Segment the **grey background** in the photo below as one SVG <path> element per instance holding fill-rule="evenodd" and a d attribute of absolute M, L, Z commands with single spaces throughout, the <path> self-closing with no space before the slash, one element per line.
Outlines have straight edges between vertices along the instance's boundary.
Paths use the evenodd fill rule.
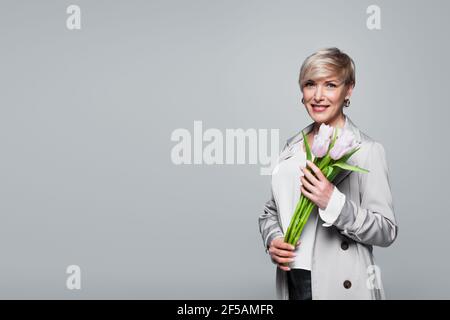
<path fill-rule="evenodd" d="M 256 222 L 270 191 L 270 176 L 260 176 L 258 165 L 173 165 L 170 158 L 172 131 L 180 127 L 193 131 L 193 120 L 202 120 L 204 128 L 280 129 L 280 144 L 312 121 L 300 103 L 301 96 L 297 83 L 299 68 L 305 57 L 323 46 L 338 46 L 356 60 L 357 82 L 347 114 L 362 130 L 386 146 L 396 216 L 400 226 L 398 239 L 391 247 L 374 249 L 389 299 L 450 298 L 450 260 L 448 254 L 448 160 L 447 123 L 450 111 L 447 96 L 449 86 L 448 1 L 228 1 L 209 0 L 169 1 L 0 1 L 0 153 L 0 298 L 79 299 L 270 299 L 275 298 L 275 268 L 264 250 Z M 82 271 L 82 290 L 72 292 L 65 287 L 67 265 L 78 264 Z M 66 9 L 72 3 L 82 7 L 82 30 L 66 30 Z M 381 31 L 369 31 L 366 26 L 366 8 L 373 3 L 381 6 Z"/>

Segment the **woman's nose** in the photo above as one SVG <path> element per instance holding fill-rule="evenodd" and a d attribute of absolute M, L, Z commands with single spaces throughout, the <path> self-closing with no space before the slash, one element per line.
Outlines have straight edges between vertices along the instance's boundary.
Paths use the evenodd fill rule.
<path fill-rule="evenodd" d="M 321 86 L 317 86 L 316 89 L 314 97 L 316 101 L 320 101 L 322 98 L 322 91 Z"/>

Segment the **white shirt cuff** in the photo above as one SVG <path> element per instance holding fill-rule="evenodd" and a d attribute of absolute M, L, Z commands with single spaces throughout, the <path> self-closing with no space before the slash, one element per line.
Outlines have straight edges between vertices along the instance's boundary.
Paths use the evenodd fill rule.
<path fill-rule="evenodd" d="M 343 193 L 338 190 L 335 185 L 328 204 L 326 208 L 322 210 L 318 208 L 319 215 L 324 222 L 321 226 L 328 227 L 332 226 L 337 219 L 344 205 L 346 197 Z"/>

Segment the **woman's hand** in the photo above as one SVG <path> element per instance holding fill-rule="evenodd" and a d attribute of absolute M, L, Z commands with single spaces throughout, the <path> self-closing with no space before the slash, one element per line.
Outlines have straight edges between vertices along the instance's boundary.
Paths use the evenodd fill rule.
<path fill-rule="evenodd" d="M 278 264 L 279 268 L 285 271 L 289 271 L 291 269 L 287 265 L 287 263 L 294 261 L 294 257 L 297 255 L 293 251 L 295 250 L 294 246 L 288 243 L 284 242 L 284 237 L 277 237 L 272 240 L 269 248 L 269 252 L 271 257 L 274 262 Z M 297 247 L 300 243 L 300 240 L 297 244 Z"/>
<path fill-rule="evenodd" d="M 302 184 L 301 189 L 301 193 L 303 194 L 319 207 L 322 211 L 326 208 L 330 199 L 334 189 L 334 185 L 326 178 L 318 167 L 311 161 L 307 160 L 307 165 L 314 172 L 315 176 L 312 174 L 308 168 L 301 167 L 303 174 L 300 179 Z"/>

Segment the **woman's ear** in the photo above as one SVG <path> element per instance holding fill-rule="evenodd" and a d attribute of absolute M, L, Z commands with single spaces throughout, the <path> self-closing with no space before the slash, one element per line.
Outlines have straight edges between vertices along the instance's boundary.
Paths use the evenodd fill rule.
<path fill-rule="evenodd" d="M 350 84 L 348 89 L 347 90 L 345 98 L 348 99 L 351 97 L 354 86 L 354 84 Z"/>

